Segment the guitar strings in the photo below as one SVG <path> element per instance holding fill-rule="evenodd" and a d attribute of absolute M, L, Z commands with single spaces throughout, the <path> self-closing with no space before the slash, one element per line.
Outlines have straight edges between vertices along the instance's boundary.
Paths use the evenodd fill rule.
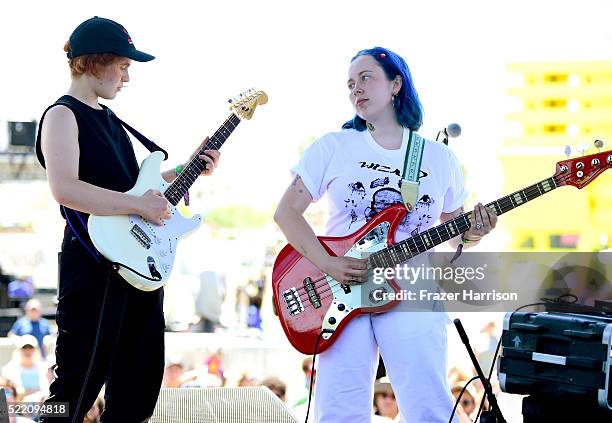
<path fill-rule="evenodd" d="M 198 151 L 185 167 L 187 168 L 193 165 L 198 161 L 201 163 L 199 156 L 202 152 L 206 150 L 211 143 L 215 150 L 219 150 L 225 141 L 232 133 L 241 121 L 237 117 L 234 113 L 232 113 L 209 140 L 207 144 Z M 186 178 L 190 185 L 194 183 L 196 179 L 192 180 L 188 179 L 189 173 L 182 171 L 164 192 L 164 196 L 173 200 L 179 200 L 172 197 L 179 194 L 182 199 L 179 186 L 181 186 Z M 229 132 L 229 135 L 221 142 L 217 141 L 215 135 L 222 129 Z M 235 124 L 230 120 L 235 116 L 239 121 Z M 234 126 L 230 130 L 227 125 L 228 123 Z"/>
<path fill-rule="evenodd" d="M 428 250 L 428 249 L 424 244 L 421 239 L 420 242 L 414 242 L 414 244 L 417 248 L 418 253 L 415 254 L 408 258 L 409 259 L 414 257 L 419 254 Z M 320 287 L 325 286 L 325 283 L 318 285 L 316 285 L 316 283 L 326 279 L 326 275 L 322 277 L 313 281 L 315 285 L 315 289 Z M 539 189 L 538 187 L 534 185 L 525 189 L 527 194 L 530 195 L 536 191 L 528 193 L 527 190 L 530 189 L 538 189 L 539 193 Z M 464 218 L 465 221 L 466 216 L 472 213 L 473 212 L 468 213 L 458 217 L 455 219 Z M 301 287 L 295 290 L 302 291 L 306 291 L 305 287 Z M 299 299 L 308 299 L 308 293 L 306 292 L 306 297 L 302 298 L 301 294 Z M 420 251 L 422 247 L 423 249 L 424 247 L 424 251 Z M 371 255 L 370 257 L 367 259 L 370 259 Z"/>
<path fill-rule="evenodd" d="M 326 281 L 327 275 L 324 276 L 313 281 L 314 285 L 313 286 L 315 291 L 318 295 L 320 300 L 326 299 L 331 297 L 344 288 L 336 289 L 335 288 L 343 284 L 334 280 L 334 283 L 326 283 L 316 284 L 324 280 Z M 301 292 L 298 296 L 303 304 L 303 309 L 305 310 L 310 307 L 314 307 L 309 300 L 309 295 L 305 287 L 296 288 L 297 291 L 304 291 L 305 296 L 303 297 Z M 570 175 L 560 176 L 553 176 L 552 178 L 557 186 L 555 188 L 559 187 L 559 182 L 566 182 L 574 177 L 571 174 Z M 535 194 L 535 191 L 529 193 L 528 190 L 538 190 L 542 196 L 538 183 L 528 187 L 524 190 L 528 195 Z M 317 292 L 316 289 L 327 286 L 327 288 Z M 409 258 L 412 258 L 419 254 L 419 253 Z M 328 293 L 329 291 L 331 295 L 324 295 Z M 458 216 L 458 218 L 464 216 L 464 215 Z M 422 244 L 420 245 L 423 247 L 426 245 Z M 503 199 L 510 196 L 502 197 Z"/>

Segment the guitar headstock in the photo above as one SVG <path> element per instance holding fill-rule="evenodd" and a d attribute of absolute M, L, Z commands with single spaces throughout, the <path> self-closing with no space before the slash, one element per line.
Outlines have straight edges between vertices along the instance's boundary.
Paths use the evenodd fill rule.
<path fill-rule="evenodd" d="M 268 98 L 265 92 L 252 89 L 242 93 L 236 98 L 229 100 L 231 104 L 230 108 L 234 114 L 235 114 L 242 120 L 250 120 L 257 106 L 267 104 Z"/>
<path fill-rule="evenodd" d="M 570 185 L 574 186 L 580 189 L 587 185 L 598 176 L 606 170 L 612 168 L 612 150 L 584 156 L 576 158 L 564 160 L 557 163 L 554 178 L 557 186 Z"/>

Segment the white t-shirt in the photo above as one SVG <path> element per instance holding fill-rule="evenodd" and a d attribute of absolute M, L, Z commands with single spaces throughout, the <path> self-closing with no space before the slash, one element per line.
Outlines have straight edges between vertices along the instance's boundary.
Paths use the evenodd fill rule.
<path fill-rule="evenodd" d="M 326 134 L 308 147 L 300 161 L 291 171 L 298 174 L 315 202 L 327 194 L 329 205 L 329 216 L 326 226 L 326 236 L 343 236 L 355 232 L 379 212 L 393 204 L 402 203 L 399 184 L 405 160 L 409 131 L 406 127 L 403 134 L 402 147 L 396 150 L 388 150 L 378 145 L 367 130 L 361 132 L 351 129 Z M 426 140 L 421 166 L 418 200 L 414 210 L 408 214 L 396 232 L 395 243 L 433 227 L 443 212 L 451 212 L 462 206 L 468 195 L 457 158 L 445 144 Z"/>

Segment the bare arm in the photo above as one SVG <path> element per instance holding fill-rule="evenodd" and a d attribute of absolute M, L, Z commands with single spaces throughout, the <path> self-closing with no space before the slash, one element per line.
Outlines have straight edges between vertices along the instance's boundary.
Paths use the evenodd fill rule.
<path fill-rule="evenodd" d="M 41 135 L 42 151 L 45 158 L 46 170 L 50 188 L 53 196 L 57 202 L 70 208 L 91 214 L 104 215 L 139 214 L 156 223 L 161 223 L 161 217 L 168 218 L 169 214 L 164 213 L 168 203 L 161 195 L 151 190 L 142 196 L 135 196 L 106 189 L 78 180 L 79 157 L 78 128 L 76 119 L 71 110 L 64 106 L 56 106 L 48 111 L 43 122 Z"/>
<path fill-rule="evenodd" d="M 298 175 L 290 185 L 281 199 L 274 216 L 274 219 L 292 246 L 322 271 L 330 275 L 336 280 L 343 283 L 365 282 L 366 274 L 366 260 L 343 257 L 330 256 L 318 240 L 312 229 L 303 216 L 304 212 L 312 201 L 312 197 Z"/>

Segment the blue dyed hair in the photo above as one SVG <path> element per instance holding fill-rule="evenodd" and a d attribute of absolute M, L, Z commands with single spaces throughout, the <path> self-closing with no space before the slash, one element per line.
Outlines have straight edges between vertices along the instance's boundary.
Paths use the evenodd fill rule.
<path fill-rule="evenodd" d="M 373 47 L 375 48 L 361 50 L 350 60 L 352 62 L 361 56 L 369 55 L 373 57 L 382 68 L 390 81 L 394 80 L 400 74 L 402 81 L 402 86 L 396 97 L 393 105 L 395 110 L 397 120 L 400 125 L 416 131 L 421 127 L 422 123 L 423 109 L 414 86 L 408 66 L 403 58 L 397 54 L 387 49 L 380 47 Z M 367 128 L 365 120 L 355 114 L 354 118 L 343 124 L 342 129 L 349 129 L 353 128 L 359 131 L 363 131 Z"/>

